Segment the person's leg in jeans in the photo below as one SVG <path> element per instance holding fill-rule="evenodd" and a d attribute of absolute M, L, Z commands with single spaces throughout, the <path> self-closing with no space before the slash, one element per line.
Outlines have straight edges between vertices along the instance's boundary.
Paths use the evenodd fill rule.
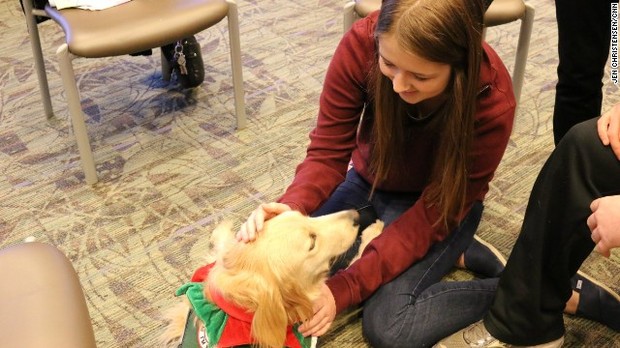
<path fill-rule="evenodd" d="M 347 174 L 345 181 L 341 183 L 327 201 L 320 206 L 311 216 L 320 216 L 348 209 L 356 209 L 360 214 L 358 237 L 349 250 L 335 261 L 331 268 L 332 275 L 337 271 L 347 267 L 349 263 L 357 253 L 361 242 L 361 232 L 378 218 L 369 200 L 369 196 L 371 187 L 367 182 L 360 177 L 353 168 Z"/>
<path fill-rule="evenodd" d="M 521 345 L 536 345 L 560 338 L 564 333 L 562 313 L 566 302 L 571 295 L 570 279 L 594 247 L 586 221 L 591 212 L 589 206 L 593 200 L 602 196 L 620 193 L 620 163 L 609 147 L 602 146 L 596 131 L 596 118 L 574 127 L 558 145 L 545 164 L 534 184 L 519 237 L 514 247 L 498 286 L 497 295 L 484 322 L 486 328 L 493 336 L 506 343 Z"/>
<path fill-rule="evenodd" d="M 375 342 L 376 346 L 385 347 L 397 346 L 414 347 L 414 342 L 424 343 L 419 346 L 426 346 L 449 333 L 480 319 L 490 304 L 497 282 L 497 278 L 480 281 L 438 283 L 454 266 L 460 255 L 472 244 L 473 236 L 479 223 L 483 207 L 481 202 L 477 202 L 461 225 L 443 241 L 431 247 L 426 257 L 390 283 L 383 286 L 368 300 L 364 303 L 364 330 L 370 340 Z M 371 185 L 359 176 L 355 171 L 351 170 L 347 175 L 346 179 L 323 205 L 311 215 L 319 216 L 347 209 L 355 209 L 373 218 L 361 218 L 371 223 L 377 217 L 387 226 L 415 204 L 420 194 L 393 193 L 376 190 L 369 200 Z M 332 268 L 332 272 L 347 266 L 349 260 L 358 252 L 359 240 L 338 264 Z M 399 328 L 406 327 L 407 331 L 403 333 L 388 323 L 400 322 L 402 318 L 403 323 Z M 494 258 L 493 253 L 486 250 L 486 258 Z M 408 295 L 403 297 L 401 289 Z M 406 308 L 409 314 L 402 314 Z M 434 322 L 442 325 L 428 325 Z"/>
<path fill-rule="evenodd" d="M 373 346 L 380 347 L 428 347 L 441 338 L 481 318 L 491 303 L 497 283 L 497 278 L 457 282 L 453 281 L 441 282 L 441 280 L 453 267 L 458 258 L 470 244 L 479 222 L 483 208 L 482 203 L 476 202 L 462 224 L 444 240 L 432 246 L 424 258 L 413 265 L 397 278 L 381 287 L 375 294 L 364 303 L 363 318 L 363 332 Z"/>
<path fill-rule="evenodd" d="M 605 65 L 609 55 L 610 37 L 610 1 L 600 0 L 586 3 L 581 0 L 555 0 L 558 29 L 558 44 L 559 62 L 557 70 L 558 82 L 556 86 L 556 93 L 553 120 L 554 141 L 556 145 L 568 130 L 575 124 L 600 115 L 602 99 L 602 81 Z"/>

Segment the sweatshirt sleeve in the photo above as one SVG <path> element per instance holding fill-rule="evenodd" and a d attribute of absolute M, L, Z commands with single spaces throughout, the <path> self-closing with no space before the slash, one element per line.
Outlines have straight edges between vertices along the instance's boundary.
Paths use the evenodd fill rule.
<path fill-rule="evenodd" d="M 293 181 L 284 194 L 278 201 L 306 214 L 315 210 L 326 200 L 340 183 L 344 180 L 352 152 L 356 145 L 357 129 L 366 100 L 367 73 L 372 63 L 375 49 L 371 29 L 371 23 L 367 20 L 359 20 L 351 31 L 344 35 L 335 52 L 327 71 L 320 99 L 320 106 L 316 126 L 309 135 L 310 141 L 304 161 L 297 167 Z"/>
<path fill-rule="evenodd" d="M 366 247 L 361 258 L 344 270 L 340 271 L 328 280 L 328 286 L 335 298 L 338 313 L 350 306 L 359 304 L 373 293 L 382 285 L 391 281 L 416 262 L 423 258 L 432 244 L 445 238 L 449 232 L 440 226 L 432 226 L 438 215 L 438 211 L 424 203 L 424 191 L 420 199 L 408 210 L 392 223 Z M 499 76 L 491 87 L 490 96 L 479 98 L 477 110 L 479 110 L 475 127 L 475 136 L 471 152 L 472 162 L 467 189 L 466 205 L 455 221 L 461 221 L 467 214 L 476 200 L 482 201 L 488 190 L 488 186 L 498 166 L 506 148 L 511 133 L 515 109 L 515 103 L 509 74 L 500 63 Z"/>

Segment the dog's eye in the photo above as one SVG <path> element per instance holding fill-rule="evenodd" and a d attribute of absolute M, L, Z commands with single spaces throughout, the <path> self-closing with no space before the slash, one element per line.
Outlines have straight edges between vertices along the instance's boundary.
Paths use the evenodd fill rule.
<path fill-rule="evenodd" d="M 311 233 L 309 236 L 311 240 L 311 244 L 309 250 L 310 251 L 312 251 L 315 247 L 317 235 L 315 233 Z"/>

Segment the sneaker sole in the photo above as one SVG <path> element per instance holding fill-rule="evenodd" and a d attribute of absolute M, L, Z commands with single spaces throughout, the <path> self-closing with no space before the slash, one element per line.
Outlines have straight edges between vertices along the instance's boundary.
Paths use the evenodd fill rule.
<path fill-rule="evenodd" d="M 556 340 L 546 343 L 533 346 L 526 348 L 558 348 L 562 347 L 564 340 L 564 336 L 562 336 L 562 337 Z"/>
<path fill-rule="evenodd" d="M 499 250 L 494 247 L 494 246 L 487 242 L 477 235 L 475 233 L 474 238 L 474 239 L 489 249 L 500 261 L 505 267 L 507 263 L 507 260 Z"/>
<path fill-rule="evenodd" d="M 499 341 L 499 340 L 491 335 L 484 327 L 484 323 L 479 321 L 447 337 L 433 345 L 433 348 L 454 348 L 473 347 L 496 348 L 558 348 L 562 347 L 564 340 L 564 336 L 552 341 L 535 345 L 528 345 L 524 346 L 518 345 L 513 345 Z M 465 339 L 466 333 L 471 329 L 477 330 L 479 334 L 483 334 L 479 337 L 475 338 L 470 337 L 469 339 L 480 339 L 471 343 L 466 337 Z M 482 326 L 482 329 L 472 328 L 475 326 Z"/>
<path fill-rule="evenodd" d="M 563 336 L 558 339 L 553 341 L 537 345 L 529 346 L 517 346 L 500 343 L 494 345 L 486 346 L 489 347 L 501 347 L 524 348 L 561 348 L 563 345 L 564 340 L 564 336 Z M 435 345 L 434 344 L 433 348 L 453 348 L 449 346 L 449 345 L 441 343 L 439 343 Z"/>
<path fill-rule="evenodd" d="M 579 270 L 578 269 L 577 274 L 580 276 L 586 279 L 597 286 L 603 289 L 611 295 L 619 302 L 620 302 L 620 295 L 615 291 L 608 286 L 602 283 L 588 275 Z"/>

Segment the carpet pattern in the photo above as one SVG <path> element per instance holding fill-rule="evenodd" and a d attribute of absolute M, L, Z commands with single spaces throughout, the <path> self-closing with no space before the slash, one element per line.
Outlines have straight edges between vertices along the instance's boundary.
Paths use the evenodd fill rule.
<path fill-rule="evenodd" d="M 176 301 L 172 294 L 200 264 L 208 244 L 208 235 L 215 225 L 226 218 L 239 224 L 258 203 L 275 200 L 291 180 L 297 163 L 303 158 L 316 113 L 324 73 L 342 32 L 342 0 L 238 0 L 244 80 L 249 127 L 236 131 L 226 21 L 197 35 L 205 62 L 206 82 L 191 93 L 161 79 L 158 50 L 146 57 L 125 56 L 103 59 L 76 59 L 74 64 L 100 181 L 92 187 L 85 185 L 58 71 L 55 49 L 63 42 L 63 32 L 52 22 L 41 23 L 40 27 L 55 116 L 46 121 L 41 101 L 25 23 L 17 0 L 0 0 L 0 155 L 0 247 L 22 242 L 28 235 L 60 247 L 72 261 L 80 277 L 86 296 L 99 347 L 154 347 L 162 326 L 161 313 Z M 516 237 L 534 178 L 552 148 L 551 122 L 557 62 L 555 10 L 553 0 L 528 0 L 536 9 L 536 19 L 526 71 L 525 84 L 510 145 L 490 188 L 479 234 L 508 255 Z M 620 335 L 594 322 L 567 316 L 566 347 L 620 347 Z M 358 316 L 342 317 L 323 340 L 324 347 L 366 347 Z M 512 70 L 518 32 L 518 22 L 488 29 L 487 38 Z M 594 254 L 581 269 L 620 290 L 620 259 L 616 251 L 609 260 Z M 618 87 L 605 78 L 605 108 L 620 101 Z M 463 279 L 471 275 L 457 270 L 449 278 Z"/>

